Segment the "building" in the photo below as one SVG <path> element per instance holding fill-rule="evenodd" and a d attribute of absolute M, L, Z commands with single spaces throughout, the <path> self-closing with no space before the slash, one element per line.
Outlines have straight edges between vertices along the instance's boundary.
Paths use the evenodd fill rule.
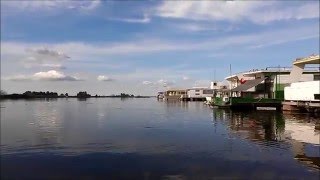
<path fill-rule="evenodd" d="M 164 99 L 167 100 L 180 100 L 183 96 L 187 94 L 187 90 L 183 89 L 170 89 L 172 90 L 168 90 L 164 92 Z"/>
<path fill-rule="evenodd" d="M 191 101 L 196 100 L 200 100 L 205 101 L 206 99 L 206 97 L 213 97 L 214 95 L 214 90 L 206 87 L 192 87 L 194 88 L 187 89 L 187 98 L 191 100 Z"/>
<path fill-rule="evenodd" d="M 306 110 L 310 112 L 320 112 L 320 59 L 319 55 L 312 55 L 305 58 L 300 58 L 296 59 L 293 63 L 293 67 L 289 77 L 290 85 L 284 88 L 284 95 L 283 110 Z M 317 65 L 319 69 L 318 68 L 318 73 L 314 74 L 312 79 L 305 80 L 303 79 L 305 70 L 307 65 Z"/>
<path fill-rule="evenodd" d="M 284 99 L 284 87 L 289 86 L 292 81 L 291 74 L 291 68 L 283 67 L 268 67 L 265 69 L 260 69 L 262 70 L 255 69 L 245 72 L 244 72 L 224 78 L 229 82 L 229 87 L 231 90 L 231 97 L 242 97 L 261 98 Z M 300 81 L 311 81 L 319 76 L 319 70 L 309 69 L 310 70 L 305 70 L 301 72 Z"/>
<path fill-rule="evenodd" d="M 226 82 L 222 82 L 214 81 L 210 83 L 210 89 L 214 90 L 213 91 L 213 95 L 211 96 L 207 96 L 206 99 L 207 103 L 210 103 L 214 101 L 214 99 L 219 98 L 223 99 L 223 100 L 227 101 L 230 93 L 230 89 L 227 87 L 229 87 Z"/>
<path fill-rule="evenodd" d="M 157 99 L 164 99 L 164 92 L 158 92 L 157 97 Z"/>

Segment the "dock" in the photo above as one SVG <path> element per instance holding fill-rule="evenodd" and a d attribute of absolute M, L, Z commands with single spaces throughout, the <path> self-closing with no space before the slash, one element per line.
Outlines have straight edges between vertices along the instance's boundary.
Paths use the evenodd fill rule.
<path fill-rule="evenodd" d="M 318 101 L 303 101 L 299 100 L 301 101 L 283 101 L 282 103 L 284 112 L 285 111 L 304 111 L 309 112 L 320 113 L 320 102 Z"/>
<path fill-rule="evenodd" d="M 275 99 L 262 98 L 256 99 L 252 98 L 234 97 L 230 97 L 230 99 L 228 102 L 224 102 L 217 98 L 215 100 L 213 104 L 213 106 L 215 106 L 219 108 L 229 108 L 235 110 L 275 110 L 280 111 L 282 108 L 281 100 Z"/>
<path fill-rule="evenodd" d="M 181 97 L 180 100 L 183 101 L 204 101 L 207 99 L 204 97 L 195 97 L 191 98 L 187 97 Z"/>

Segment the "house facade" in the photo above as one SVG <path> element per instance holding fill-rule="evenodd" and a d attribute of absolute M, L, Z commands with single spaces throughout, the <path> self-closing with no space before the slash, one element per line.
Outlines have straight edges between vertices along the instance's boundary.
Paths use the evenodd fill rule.
<path fill-rule="evenodd" d="M 165 100 L 180 100 L 180 98 L 181 98 L 185 95 L 187 94 L 187 90 L 183 89 L 173 89 L 165 91 L 163 95 Z"/>
<path fill-rule="evenodd" d="M 214 95 L 214 90 L 209 88 L 199 87 L 195 87 L 193 88 L 187 89 L 187 97 L 190 98 L 204 98 L 209 97 Z"/>
<path fill-rule="evenodd" d="M 290 76 L 291 68 L 286 68 L 280 67 L 274 68 L 270 68 L 262 69 L 260 70 L 256 69 L 230 76 L 225 79 L 229 82 L 229 86 L 231 90 L 231 97 L 242 97 L 263 98 L 284 99 L 284 87 L 289 86 L 293 79 Z M 319 70 L 306 70 L 301 73 L 300 81 L 311 81 L 318 77 L 320 74 Z"/>

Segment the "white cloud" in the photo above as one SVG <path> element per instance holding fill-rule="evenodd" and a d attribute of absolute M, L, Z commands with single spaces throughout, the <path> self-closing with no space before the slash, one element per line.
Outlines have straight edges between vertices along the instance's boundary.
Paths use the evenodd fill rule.
<path fill-rule="evenodd" d="M 178 18 L 198 20 L 223 21 L 233 21 L 231 22 L 246 20 L 256 23 L 266 23 L 281 20 L 298 19 L 296 20 L 303 19 L 319 18 L 319 1 L 311 2 L 306 2 L 299 4 L 288 5 L 287 3 L 283 3 L 274 1 L 164 1 L 156 10 L 156 15 L 167 18 Z"/>
<path fill-rule="evenodd" d="M 103 75 L 99 75 L 97 78 L 98 81 L 113 81 L 113 79 L 107 76 Z"/>
<path fill-rule="evenodd" d="M 58 10 L 70 9 L 85 10 L 91 10 L 96 8 L 100 5 L 101 1 L 100 0 L 86 1 L 63 0 L 45 0 L 25 1 L 12 0 L 10 1 L 1 1 L 1 6 L 5 7 L 2 9 L 7 9 L 9 8 L 15 11 L 39 11 Z"/>
<path fill-rule="evenodd" d="M 66 75 L 63 73 L 58 71 L 52 70 L 45 72 L 38 72 L 30 76 L 26 75 L 18 75 L 10 77 L 4 78 L 5 80 L 18 81 L 35 80 L 53 81 L 78 81 L 82 80 L 78 78 L 73 76 Z"/>
<path fill-rule="evenodd" d="M 149 81 L 143 81 L 142 83 L 145 85 L 153 85 L 163 87 L 171 86 L 172 85 L 176 83 L 174 81 L 170 81 L 163 79 L 161 79 L 155 82 Z"/>
<path fill-rule="evenodd" d="M 199 50 L 211 50 L 229 47 L 234 47 L 238 46 L 245 47 L 250 47 L 259 46 L 271 40 L 279 42 L 276 44 L 283 44 L 289 42 L 307 39 L 319 38 L 319 28 L 316 24 L 311 26 L 293 27 L 269 31 L 264 31 L 252 34 L 244 34 L 232 35 L 199 41 L 195 40 L 174 41 L 156 40 L 128 41 L 129 42 L 115 43 L 93 44 L 78 42 L 72 42 L 53 44 L 30 43 L 8 42 L 1 42 L 1 51 L 2 55 L 21 55 L 25 54 L 25 48 L 29 47 L 35 49 L 39 49 L 39 47 L 49 47 L 52 49 L 56 49 L 63 50 L 67 54 L 77 59 L 85 57 L 116 55 L 143 54 L 148 53 L 161 52 Z M 63 59 L 67 56 L 63 53 L 58 53 L 60 51 L 55 51 L 56 53 L 47 53 L 45 58 L 40 58 L 44 55 L 36 52 L 28 56 L 41 60 L 46 59 L 51 59 L 56 56 L 59 56 L 55 60 Z M 30 61 L 32 61 L 31 57 Z"/>
<path fill-rule="evenodd" d="M 8 77 L 4 77 L 3 80 L 18 81 L 26 81 L 31 80 L 31 76 L 21 75 L 16 75 L 14 76 Z"/>
<path fill-rule="evenodd" d="M 190 78 L 186 76 L 185 75 L 182 79 L 186 81 L 189 80 L 190 80 Z"/>
<path fill-rule="evenodd" d="M 100 0 L 91 0 L 90 4 L 87 6 L 82 6 L 83 10 L 84 9 L 90 10 L 95 9 L 99 6 L 100 6 L 101 2 Z"/>
<path fill-rule="evenodd" d="M 66 67 L 61 64 L 43 64 L 40 66 L 50 68 L 64 69 L 66 69 L 64 68 Z"/>
<path fill-rule="evenodd" d="M 157 85 L 158 84 L 161 86 L 165 87 L 170 86 L 175 84 L 175 82 L 174 81 L 170 81 L 163 79 L 161 79 L 157 81 Z"/>
<path fill-rule="evenodd" d="M 39 58 L 52 58 L 60 60 L 69 59 L 70 57 L 66 55 L 66 54 L 60 51 L 52 50 L 45 48 L 40 48 L 38 49 L 26 49 L 27 52 L 30 52 L 35 56 Z"/>
<path fill-rule="evenodd" d="M 142 84 L 147 85 L 153 85 L 154 83 L 150 81 L 143 81 Z"/>
<path fill-rule="evenodd" d="M 218 27 L 211 25 L 207 25 L 209 24 L 204 25 L 196 23 L 187 23 L 185 24 L 179 24 L 174 26 L 177 28 L 183 30 L 192 32 L 207 31 L 214 31 L 219 29 Z"/>
<path fill-rule="evenodd" d="M 11 56 L 16 57 L 13 59 L 19 59 L 20 62 L 25 68 L 42 67 L 60 69 L 66 69 L 64 68 L 66 67 L 61 64 L 62 63 L 70 58 L 69 56 L 62 52 L 61 51 L 51 50 L 47 48 L 42 48 L 38 45 L 36 45 L 32 46 L 33 49 L 28 48 L 31 46 L 26 43 L 19 43 L 19 46 L 15 43 L 5 43 L 1 42 L 1 51 L 3 55 Z"/>
<path fill-rule="evenodd" d="M 143 24 L 148 23 L 152 20 L 151 19 L 149 16 L 145 15 L 144 14 L 143 18 L 138 19 L 140 18 L 108 18 L 109 20 L 120 21 L 130 23 L 139 23 Z"/>
<path fill-rule="evenodd" d="M 34 74 L 33 77 L 33 78 L 37 80 L 41 80 L 58 81 L 76 81 L 80 80 L 79 78 L 71 76 L 66 75 L 61 72 L 60 72 L 53 70 L 49 70 L 51 71 L 43 72 L 39 72 Z"/>

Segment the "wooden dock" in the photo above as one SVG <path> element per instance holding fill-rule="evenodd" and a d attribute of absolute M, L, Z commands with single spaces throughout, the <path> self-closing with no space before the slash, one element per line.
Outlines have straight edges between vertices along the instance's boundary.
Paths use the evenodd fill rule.
<path fill-rule="evenodd" d="M 206 98 L 204 97 L 197 97 L 191 98 L 187 97 L 183 97 L 179 99 L 182 101 L 206 101 Z"/>
<path fill-rule="evenodd" d="M 320 101 L 285 101 L 283 102 L 282 103 L 284 112 L 285 111 L 304 111 L 311 112 L 320 113 Z"/>

